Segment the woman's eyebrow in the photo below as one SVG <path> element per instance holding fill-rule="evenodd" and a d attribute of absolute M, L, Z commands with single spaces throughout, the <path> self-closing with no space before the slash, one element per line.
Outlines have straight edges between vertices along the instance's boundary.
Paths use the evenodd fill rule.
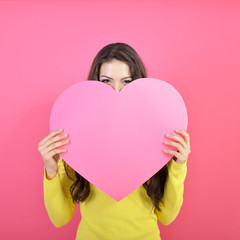
<path fill-rule="evenodd" d="M 105 77 L 111 79 L 112 79 L 112 78 L 105 75 L 103 75 L 99 77 Z M 131 78 L 131 76 L 127 77 L 125 77 L 121 79 Z"/>

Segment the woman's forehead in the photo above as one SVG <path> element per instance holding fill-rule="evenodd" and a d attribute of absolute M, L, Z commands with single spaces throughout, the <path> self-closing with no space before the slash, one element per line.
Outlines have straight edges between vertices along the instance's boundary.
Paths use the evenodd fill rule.
<path fill-rule="evenodd" d="M 100 77 L 103 75 L 113 78 L 123 78 L 128 77 L 132 74 L 130 74 L 130 69 L 128 65 L 124 62 L 116 60 L 110 62 L 106 62 L 101 65 L 100 72 Z"/>

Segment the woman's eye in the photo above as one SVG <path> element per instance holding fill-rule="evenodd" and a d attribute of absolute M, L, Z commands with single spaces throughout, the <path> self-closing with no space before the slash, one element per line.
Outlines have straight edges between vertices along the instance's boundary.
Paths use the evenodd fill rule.
<path fill-rule="evenodd" d="M 103 79 L 103 80 L 100 81 L 102 82 L 104 82 L 107 83 L 111 81 L 107 79 Z M 126 80 L 123 82 L 128 83 L 129 83 L 133 80 Z"/>
<path fill-rule="evenodd" d="M 127 81 L 123 81 L 126 83 L 129 83 L 133 80 L 125 80 Z"/>
<path fill-rule="evenodd" d="M 100 81 L 102 81 L 102 82 L 106 81 L 110 82 L 109 81 L 108 79 L 104 79 Z"/>

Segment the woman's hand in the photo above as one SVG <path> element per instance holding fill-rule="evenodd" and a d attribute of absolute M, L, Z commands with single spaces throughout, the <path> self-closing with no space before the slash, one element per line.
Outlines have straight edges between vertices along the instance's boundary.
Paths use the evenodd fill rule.
<path fill-rule="evenodd" d="M 43 139 L 39 142 L 38 146 L 38 150 L 40 153 L 46 167 L 47 172 L 50 174 L 56 173 L 58 169 L 58 165 L 57 161 L 59 156 L 59 153 L 65 152 L 68 150 L 59 148 L 57 148 L 68 143 L 69 143 L 69 139 L 63 139 L 70 135 L 66 134 L 65 135 L 61 134 L 58 134 L 63 131 L 61 130 L 55 130 L 49 134 Z M 61 140 L 63 141 L 58 141 Z"/>
<path fill-rule="evenodd" d="M 191 151 L 190 150 L 190 138 L 188 133 L 183 130 L 181 130 L 175 129 L 175 131 L 183 136 L 184 138 L 174 135 L 168 135 L 167 133 L 166 137 L 170 138 L 178 142 L 170 141 L 164 141 L 164 144 L 170 145 L 175 147 L 179 150 L 178 151 L 174 151 L 169 149 L 164 149 L 163 151 L 172 155 L 173 155 L 173 158 L 176 162 L 181 164 L 185 162 L 189 155 Z"/>

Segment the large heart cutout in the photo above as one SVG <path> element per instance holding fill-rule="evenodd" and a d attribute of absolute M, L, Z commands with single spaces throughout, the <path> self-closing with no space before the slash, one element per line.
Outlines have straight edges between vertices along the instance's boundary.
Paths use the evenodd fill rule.
<path fill-rule="evenodd" d="M 166 82 L 155 78 L 140 78 L 131 82 L 127 85 L 118 93 L 110 86 L 103 82 L 91 80 L 83 81 L 74 84 L 62 92 L 55 102 L 51 111 L 50 120 L 50 132 L 63 127 L 65 133 L 69 134 L 70 143 L 58 148 L 67 148 L 68 151 L 60 154 L 65 161 L 78 173 L 105 193 L 117 201 L 119 201 L 127 196 L 139 187 L 163 167 L 173 156 L 162 151 L 165 149 L 169 149 L 177 151 L 177 148 L 163 143 L 164 140 L 171 140 L 165 137 L 166 134 L 173 134 L 177 135 L 174 129 L 178 128 L 186 131 L 188 122 L 187 110 L 183 100 L 179 93 L 173 86 Z"/>

